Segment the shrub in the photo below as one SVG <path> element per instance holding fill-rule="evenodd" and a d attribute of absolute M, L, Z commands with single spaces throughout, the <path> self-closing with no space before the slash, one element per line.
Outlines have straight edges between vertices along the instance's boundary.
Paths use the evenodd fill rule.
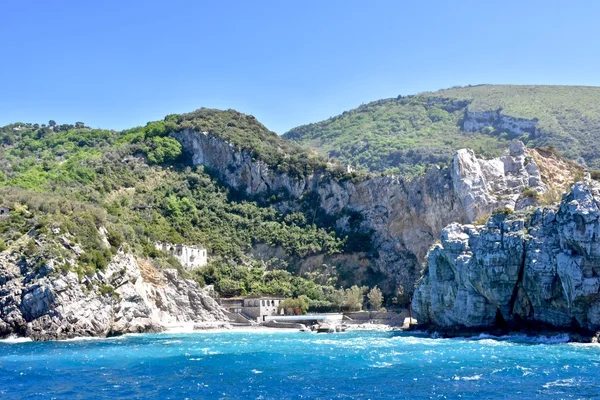
<path fill-rule="evenodd" d="M 124 238 L 122 233 L 114 228 L 109 228 L 108 231 L 107 239 L 108 241 L 113 247 L 118 248 L 121 246 L 124 241 Z"/>
<path fill-rule="evenodd" d="M 114 287 L 108 284 L 104 284 L 100 286 L 99 287 L 98 289 L 101 295 L 105 295 L 109 294 L 111 295 L 113 294 L 115 290 Z"/>
<path fill-rule="evenodd" d="M 524 198 L 538 199 L 540 195 L 539 194 L 538 192 L 533 189 L 529 187 L 527 187 L 521 192 L 521 196 Z"/>
<path fill-rule="evenodd" d="M 497 215 L 509 215 L 513 214 L 514 211 L 510 208 L 505 206 L 506 207 L 499 207 L 495 209 L 492 213 L 492 215 L 496 216 Z"/>
<path fill-rule="evenodd" d="M 151 163 L 160 164 L 167 162 L 172 162 L 178 159 L 178 158 L 182 153 L 182 146 L 176 139 L 169 137 L 162 137 L 158 136 L 151 139 L 151 149 L 148 153 L 148 159 Z"/>
<path fill-rule="evenodd" d="M 476 225 L 485 225 L 487 221 L 490 217 L 492 215 L 488 214 L 482 214 L 477 217 L 473 223 Z"/>

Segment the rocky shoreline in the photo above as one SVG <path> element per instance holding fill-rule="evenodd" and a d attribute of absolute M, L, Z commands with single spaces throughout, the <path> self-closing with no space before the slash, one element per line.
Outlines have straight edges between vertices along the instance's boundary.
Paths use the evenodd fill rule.
<path fill-rule="evenodd" d="M 12 336 L 28 337 L 35 341 L 58 340 L 80 337 L 108 337 L 131 333 L 161 332 L 173 325 L 187 323 L 210 326 L 228 323 L 227 318 L 220 307 L 207 291 L 198 287 L 197 282 L 179 277 L 177 270 L 169 269 L 159 271 L 152 268 L 151 264 L 125 253 L 118 253 L 105 270 L 90 277 L 79 277 L 74 272 L 62 270 L 55 262 L 50 261 L 40 267 L 36 267 L 22 260 L 21 254 L 17 250 L 0 253 L 0 339 Z"/>

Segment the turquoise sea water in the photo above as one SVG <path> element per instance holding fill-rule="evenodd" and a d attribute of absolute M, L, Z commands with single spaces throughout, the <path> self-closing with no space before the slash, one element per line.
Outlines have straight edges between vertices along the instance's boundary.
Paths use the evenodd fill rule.
<path fill-rule="evenodd" d="M 215 332 L 207 333 L 134 335 L 111 339 L 34 343 L 0 342 L 0 399 L 146 398 L 151 399 L 281 399 L 285 398 L 360 399 L 491 399 L 520 398 L 525 399 L 600 398 L 600 346 L 560 343 L 565 337 L 543 340 L 525 337 L 497 340 L 481 337 L 474 339 L 434 339 L 397 332 L 351 332 L 336 334 L 318 334 L 294 332 Z"/>

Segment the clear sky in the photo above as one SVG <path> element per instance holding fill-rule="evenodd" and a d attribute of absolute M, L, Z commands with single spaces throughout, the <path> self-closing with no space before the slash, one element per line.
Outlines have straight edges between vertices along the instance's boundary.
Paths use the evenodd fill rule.
<path fill-rule="evenodd" d="M 53 119 L 62 124 L 82 121 L 93 127 L 124 129 L 162 118 L 167 114 L 191 111 L 200 107 L 231 108 L 254 115 L 269 128 L 281 134 L 295 126 L 328 118 L 369 101 L 460 85 L 487 83 L 600 85 L 600 1 L 511 1 L 447 1 L 319 0 L 239 1 L 71 0 L 0 0 L 0 125 L 18 121 L 43 123 Z"/>

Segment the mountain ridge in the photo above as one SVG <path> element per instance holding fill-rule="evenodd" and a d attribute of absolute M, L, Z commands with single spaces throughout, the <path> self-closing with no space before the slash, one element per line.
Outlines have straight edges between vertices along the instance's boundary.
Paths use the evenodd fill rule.
<path fill-rule="evenodd" d="M 431 166 L 440 163 L 448 164 L 453 152 L 464 147 L 473 148 L 480 154 L 489 157 L 497 156 L 507 147 L 510 140 L 517 138 L 523 141 L 530 147 L 553 146 L 568 158 L 593 168 L 600 168 L 600 152 L 596 138 L 600 137 L 600 87 L 537 85 L 479 85 L 446 89 L 374 101 L 323 121 L 294 128 L 282 136 L 315 150 L 325 157 L 338 159 L 342 162 L 372 171 L 414 175 L 421 173 Z"/>

